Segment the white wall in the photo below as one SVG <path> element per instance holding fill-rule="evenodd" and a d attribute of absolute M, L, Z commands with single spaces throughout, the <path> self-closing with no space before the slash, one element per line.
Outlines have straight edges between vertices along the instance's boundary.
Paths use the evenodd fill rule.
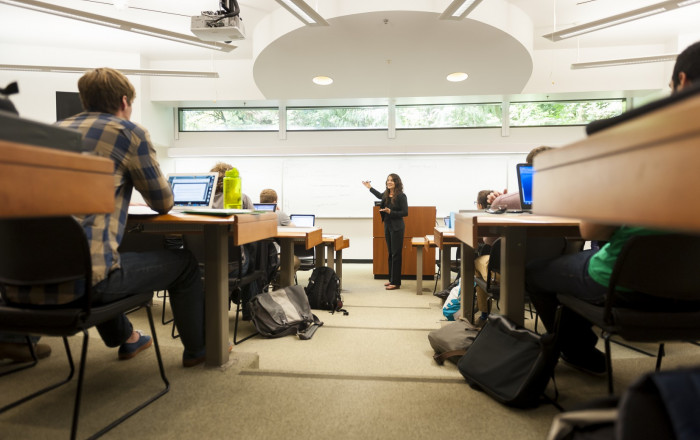
<path fill-rule="evenodd" d="M 305 157 L 322 157 L 326 164 L 344 166 L 344 157 L 363 158 L 369 162 L 380 155 L 386 158 L 399 157 L 413 169 L 420 170 L 422 153 L 448 159 L 467 158 L 476 166 L 493 167 L 493 157 L 508 157 L 494 169 L 492 188 L 514 187 L 512 158 L 523 157 L 532 148 L 539 145 L 561 146 L 585 137 L 583 127 L 512 128 L 505 134 L 499 129 L 421 130 L 399 130 L 392 139 L 386 131 L 305 133 L 290 132 L 283 136 L 277 133 L 176 133 L 175 108 L 195 102 L 210 105 L 237 103 L 277 105 L 262 96 L 252 77 L 252 60 L 204 61 L 177 60 L 152 62 L 132 53 L 112 53 L 23 46 L 0 42 L 0 54 L 6 64 L 53 64 L 62 66 L 171 69 L 176 70 L 217 70 L 222 77 L 218 79 L 195 79 L 129 76 L 138 91 L 132 119 L 148 128 L 158 152 L 161 165 L 166 173 L 195 168 L 208 168 L 218 159 L 230 162 L 253 162 L 256 172 L 244 177 L 251 185 L 249 194 L 255 201 L 262 186 L 278 187 L 284 207 L 295 210 L 294 199 L 300 196 L 285 193 L 286 184 L 279 164 L 295 160 L 303 162 Z M 664 47 L 604 48 L 594 54 L 567 49 L 534 51 L 533 56 L 535 71 L 522 93 L 534 94 L 561 93 L 583 93 L 593 91 L 665 90 L 670 74 L 668 63 L 572 71 L 569 64 L 578 61 L 588 61 L 595 56 L 614 58 L 663 52 Z M 20 94 L 11 98 L 22 116 L 49 123 L 55 122 L 55 91 L 77 91 L 78 74 L 17 72 L 0 71 L 0 84 L 19 81 Z M 330 233 L 342 233 L 351 239 L 351 247 L 343 253 L 348 259 L 372 259 L 370 206 L 371 198 L 359 182 L 349 177 L 348 185 L 357 185 L 357 198 L 367 200 L 367 218 L 320 217 L 317 223 Z M 453 186 L 445 176 L 434 189 L 428 176 L 423 182 L 406 182 L 414 188 L 407 195 L 439 193 L 442 200 L 454 198 L 454 205 L 441 207 L 440 217 L 448 210 L 471 208 L 477 185 L 485 185 L 484 173 L 476 183 L 462 175 Z M 379 188 L 386 174 L 393 171 L 388 164 L 386 168 L 378 167 L 371 178 Z M 310 185 L 321 185 L 310 172 Z M 419 192 L 414 185 L 424 185 Z M 269 176 L 260 170 L 271 170 Z M 298 206 L 311 207 L 306 203 Z"/>

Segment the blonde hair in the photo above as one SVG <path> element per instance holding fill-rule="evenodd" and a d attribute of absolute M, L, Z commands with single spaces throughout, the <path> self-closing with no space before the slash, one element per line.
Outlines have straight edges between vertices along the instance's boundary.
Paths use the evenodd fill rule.
<path fill-rule="evenodd" d="M 83 107 L 86 111 L 93 111 L 114 114 L 118 112 L 121 106 L 122 101 L 122 97 L 126 96 L 128 103 L 131 104 L 135 97 L 135 89 L 125 75 L 114 69 L 104 67 L 88 71 L 79 79 L 78 84 L 81 102 Z"/>
<path fill-rule="evenodd" d="M 277 198 L 278 198 L 276 191 L 272 189 L 263 189 L 260 194 L 260 203 L 273 203 L 277 202 Z"/>

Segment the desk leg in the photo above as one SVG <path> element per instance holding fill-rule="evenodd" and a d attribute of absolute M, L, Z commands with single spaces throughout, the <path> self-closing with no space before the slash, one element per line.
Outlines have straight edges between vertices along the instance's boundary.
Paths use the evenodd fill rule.
<path fill-rule="evenodd" d="M 524 323 L 524 291 L 526 232 L 524 228 L 516 228 L 510 227 L 505 230 L 501 245 L 502 246 L 501 265 L 501 309 L 506 317 L 507 317 L 515 323 L 522 326 Z"/>
<path fill-rule="evenodd" d="M 206 357 L 205 364 L 209 367 L 217 367 L 226 364 L 229 359 L 228 345 L 229 335 L 228 304 L 229 300 L 228 295 L 228 228 L 224 225 L 204 225 L 205 258 L 205 307 Z"/>
<path fill-rule="evenodd" d="M 321 267 L 326 265 L 326 261 L 324 255 L 324 244 L 320 244 L 316 246 L 315 247 L 315 267 Z"/>
<path fill-rule="evenodd" d="M 422 245 L 416 247 L 416 253 L 417 257 L 416 266 L 416 295 L 422 295 L 423 270 L 423 252 L 424 246 Z"/>
<path fill-rule="evenodd" d="M 473 285 L 474 281 L 474 259 L 466 257 L 474 255 L 474 249 L 463 243 L 461 245 L 461 276 L 462 282 L 461 307 L 461 316 L 473 324 L 474 322 L 474 290 Z"/>
<path fill-rule="evenodd" d="M 335 270 L 340 282 L 340 288 L 342 292 L 342 248 L 341 250 L 337 250 L 335 254 L 336 258 L 335 259 Z"/>
<path fill-rule="evenodd" d="M 280 288 L 287 287 L 294 284 L 294 252 L 293 250 L 294 246 L 293 239 L 287 238 L 281 238 L 280 243 L 280 266 L 281 264 L 280 273 Z"/>
<path fill-rule="evenodd" d="M 448 289 L 451 282 L 451 248 L 447 246 L 443 246 L 441 258 L 441 269 L 440 267 L 441 274 L 441 290 L 444 290 Z"/>
<path fill-rule="evenodd" d="M 330 246 L 326 246 L 326 262 L 328 267 L 332 269 L 334 269 L 334 247 L 335 246 L 331 245 Z"/>

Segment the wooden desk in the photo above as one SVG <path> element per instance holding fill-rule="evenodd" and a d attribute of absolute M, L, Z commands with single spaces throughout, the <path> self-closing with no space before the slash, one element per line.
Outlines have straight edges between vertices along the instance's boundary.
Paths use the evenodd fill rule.
<path fill-rule="evenodd" d="M 441 254 L 440 261 L 441 289 L 444 290 L 448 288 L 451 283 L 451 248 L 458 246 L 461 244 L 460 240 L 456 237 L 453 229 L 444 227 L 434 227 L 434 238 L 435 246 L 439 249 Z"/>
<path fill-rule="evenodd" d="M 0 207 L 0 218 L 42 217 L 86 214 L 109 213 L 114 210 L 114 191 L 113 162 L 106 158 L 11 142 L 0 140 Z"/>
<path fill-rule="evenodd" d="M 280 239 L 280 287 L 286 287 L 294 284 L 294 241 L 304 241 L 306 249 L 310 249 L 322 243 L 322 229 L 319 227 L 308 227 L 304 228 L 298 227 L 278 226 L 276 238 Z"/>
<path fill-rule="evenodd" d="M 696 198 L 700 190 L 697 166 L 700 162 L 700 126 L 697 119 L 700 112 L 700 95 L 695 95 L 684 100 L 599 132 L 579 142 L 542 153 L 535 160 L 536 173 L 534 178 L 535 210 L 537 214 L 556 215 L 612 224 L 627 224 L 694 233 L 700 232 L 700 204 Z"/>
<path fill-rule="evenodd" d="M 277 233 L 277 216 L 273 213 L 236 215 L 225 217 L 176 213 L 170 213 L 164 215 L 128 216 L 128 227 L 143 225 L 144 232 L 170 233 L 175 234 L 203 233 L 205 245 L 205 302 L 206 366 L 221 366 L 228 362 L 229 321 L 228 316 L 229 297 L 228 278 L 228 239 L 231 235 L 236 246 L 272 237 Z"/>
<path fill-rule="evenodd" d="M 342 235 L 323 235 L 322 236 L 322 243 L 316 246 L 316 268 L 325 265 L 335 270 L 340 282 L 340 287 L 342 290 L 342 250 L 349 247 L 349 239 L 345 239 Z M 324 247 L 326 252 L 324 253 Z"/>
<path fill-rule="evenodd" d="M 478 247 L 479 239 L 485 237 L 502 237 L 501 246 L 501 311 L 516 324 L 523 325 L 524 294 L 525 248 L 528 237 L 546 237 L 550 236 L 580 237 L 579 220 L 524 214 L 477 215 L 469 214 L 457 214 L 455 218 L 455 236 L 462 242 L 461 275 L 465 284 L 474 278 L 474 259 L 465 257 L 474 255 L 474 250 Z M 471 296 L 463 294 L 461 304 L 462 316 L 472 321 L 474 312 Z"/>

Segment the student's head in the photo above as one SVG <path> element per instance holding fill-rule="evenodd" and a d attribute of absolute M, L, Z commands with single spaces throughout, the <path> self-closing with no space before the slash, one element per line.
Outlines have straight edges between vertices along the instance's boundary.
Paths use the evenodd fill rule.
<path fill-rule="evenodd" d="M 490 194 L 494 191 L 492 190 L 482 190 L 478 192 L 478 193 L 476 201 L 477 209 L 485 209 L 489 206 L 488 205 L 487 199 L 489 194 Z"/>
<path fill-rule="evenodd" d="M 100 112 L 114 114 L 118 113 L 122 108 L 122 104 L 126 105 L 128 109 L 128 116 L 130 116 L 131 106 L 135 97 L 135 89 L 128 79 L 119 71 L 109 68 L 98 68 L 87 72 L 79 79 L 78 84 L 81 102 L 86 111 Z"/>
<path fill-rule="evenodd" d="M 700 42 L 696 42 L 681 52 L 676 60 L 670 84 L 673 92 L 677 92 L 688 86 L 696 81 L 700 80 Z"/>
<path fill-rule="evenodd" d="M 277 203 L 277 199 L 278 197 L 276 191 L 272 189 L 263 189 L 260 194 L 260 203 Z"/>
<path fill-rule="evenodd" d="M 387 189 L 392 190 L 396 193 L 403 193 L 403 187 L 401 179 L 396 173 L 392 173 L 387 176 L 386 185 Z"/>
<path fill-rule="evenodd" d="M 542 152 L 552 149 L 552 147 L 546 146 L 540 146 L 532 149 L 528 154 L 526 158 L 526 163 L 532 165 L 535 157 Z"/>
<path fill-rule="evenodd" d="M 224 179 L 226 171 L 227 171 L 233 168 L 233 166 L 229 164 L 222 162 L 217 162 L 212 169 L 209 171 L 218 173 L 218 178 L 217 182 L 216 193 L 223 193 L 223 187 Z"/>

